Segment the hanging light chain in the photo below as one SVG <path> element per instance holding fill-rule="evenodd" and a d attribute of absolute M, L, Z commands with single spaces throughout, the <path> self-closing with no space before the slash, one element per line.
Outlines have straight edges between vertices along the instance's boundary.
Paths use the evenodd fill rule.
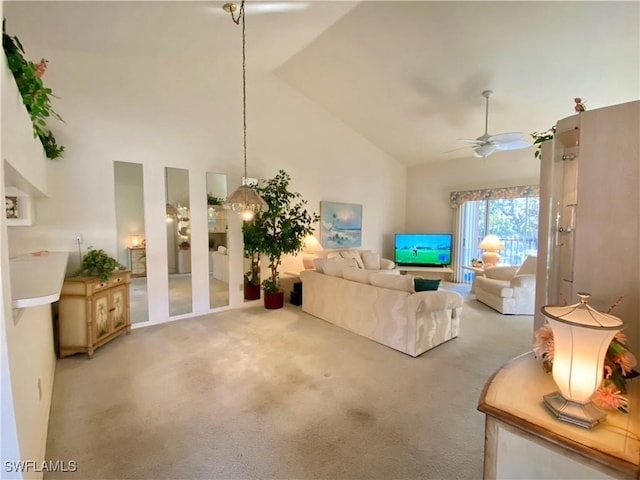
<path fill-rule="evenodd" d="M 246 98 L 246 41 L 245 18 L 245 0 L 242 0 L 239 11 L 238 16 L 234 17 L 235 6 L 230 7 L 231 17 L 235 24 L 239 25 L 241 22 L 242 32 L 242 87 L 243 109 L 243 145 L 244 167 L 244 178 L 247 179 L 247 143 Z"/>

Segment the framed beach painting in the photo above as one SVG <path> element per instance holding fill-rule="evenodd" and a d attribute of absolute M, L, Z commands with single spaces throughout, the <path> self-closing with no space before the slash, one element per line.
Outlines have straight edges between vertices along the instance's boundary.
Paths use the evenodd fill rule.
<path fill-rule="evenodd" d="M 321 244 L 323 248 L 333 248 L 356 247 L 361 246 L 362 212 L 362 205 L 355 204 L 320 201 L 321 231 Z"/>

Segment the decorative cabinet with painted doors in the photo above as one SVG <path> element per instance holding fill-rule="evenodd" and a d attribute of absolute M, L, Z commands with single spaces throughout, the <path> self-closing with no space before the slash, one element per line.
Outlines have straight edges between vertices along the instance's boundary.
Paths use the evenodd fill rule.
<path fill-rule="evenodd" d="M 131 277 L 142 277 L 146 276 L 146 247 L 128 247 L 129 257 L 129 267 L 131 271 Z"/>
<path fill-rule="evenodd" d="M 58 322 L 57 329 L 59 356 L 63 357 L 80 352 L 86 352 L 91 359 L 95 349 L 124 333 L 129 333 L 131 328 L 129 306 L 129 288 L 131 272 L 126 270 L 113 273 L 104 283 L 97 277 L 72 277 L 66 278 L 63 284 L 58 306 Z"/>

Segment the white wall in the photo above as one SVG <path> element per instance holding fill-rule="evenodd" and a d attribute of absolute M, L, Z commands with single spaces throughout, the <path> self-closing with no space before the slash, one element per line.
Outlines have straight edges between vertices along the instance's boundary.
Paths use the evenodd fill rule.
<path fill-rule="evenodd" d="M 0 302 L 0 375 L 2 404 L 1 421 L 1 458 L 2 478 L 23 478 L 22 473 L 7 470 L 6 462 L 29 460 L 40 462 L 44 460 L 46 437 L 56 361 L 53 344 L 53 330 L 50 304 L 18 310 L 11 309 L 11 288 L 9 254 L 9 245 L 15 229 L 26 227 L 8 227 L 3 213 L 0 217 L 0 284 L 2 291 Z M 0 172 L 0 190 L 4 196 L 6 186 L 16 187 L 32 195 L 39 195 L 48 190 L 44 173 L 44 153 L 39 140 L 33 138 L 30 120 L 23 106 L 14 80 L 3 56 L 0 65 L 2 72 L 2 132 Z M 31 472 L 28 477 L 35 478 L 42 476 Z"/>
<path fill-rule="evenodd" d="M 189 169 L 194 295 L 193 316 L 208 312 L 208 248 L 206 210 L 206 171 L 227 173 L 230 191 L 239 184 L 242 173 L 242 134 L 240 69 L 236 58 L 232 66 L 203 63 L 167 64 L 166 59 L 149 57 L 107 57 L 75 51 L 60 51 L 29 44 L 29 28 L 38 28 L 27 21 L 8 18 L 14 29 L 20 24 L 20 37 L 30 57 L 49 59 L 46 82 L 60 98 L 54 106 L 66 122 L 50 124 L 60 144 L 65 146 L 64 158 L 46 164 L 50 197 L 36 202 L 37 225 L 12 229 L 9 235 L 11 255 L 39 249 L 76 251 L 74 233 L 84 234 L 83 251 L 90 245 L 116 256 L 117 246 L 114 188 L 114 160 L 143 164 L 145 236 L 147 241 L 148 281 L 151 323 L 168 321 L 164 170 L 166 166 Z M 387 240 L 393 232 L 404 228 L 406 169 L 353 131 L 270 75 L 248 70 L 248 123 L 249 177 L 271 177 L 282 167 L 292 176 L 292 189 L 302 193 L 312 210 L 318 211 L 320 199 L 363 204 L 363 247 L 392 252 Z M 241 285 L 243 272 L 240 223 L 229 222 L 231 306 L 241 305 L 242 297 L 232 285 Z"/>
<path fill-rule="evenodd" d="M 407 208 L 406 226 L 408 232 L 418 232 L 447 233 L 452 231 L 453 211 L 449 205 L 450 193 L 454 191 L 513 186 L 539 184 L 540 162 L 534 156 L 533 147 L 524 150 L 497 152 L 486 158 L 476 158 L 472 157 L 427 164 L 408 169 L 406 202 Z"/>

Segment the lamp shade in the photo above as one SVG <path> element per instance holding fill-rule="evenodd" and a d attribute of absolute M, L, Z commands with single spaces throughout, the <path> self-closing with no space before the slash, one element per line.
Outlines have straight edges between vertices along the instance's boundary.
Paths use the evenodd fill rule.
<path fill-rule="evenodd" d="M 560 419 L 589 428 L 605 418 L 604 413 L 597 411 L 590 402 L 590 398 L 602 382 L 604 360 L 609 346 L 615 335 L 623 326 L 623 322 L 617 317 L 596 311 L 586 303 L 590 295 L 586 293 L 578 293 L 581 302 L 572 305 L 564 306 L 543 306 L 541 310 L 546 317 L 553 331 L 554 349 L 552 375 L 563 399 L 568 402 L 563 403 L 551 395 L 545 397 L 545 402 Z"/>
<path fill-rule="evenodd" d="M 504 245 L 497 235 L 490 234 L 486 236 L 481 242 L 478 248 L 491 251 L 500 250 L 504 249 Z"/>
<path fill-rule="evenodd" d="M 252 188 L 248 185 L 242 185 L 229 195 L 224 203 L 224 207 L 233 211 L 241 213 L 243 220 L 247 221 L 252 220 L 256 212 L 257 213 L 261 211 L 266 212 L 268 209 L 268 205 L 260 195 Z"/>
<path fill-rule="evenodd" d="M 322 247 L 317 239 L 314 235 L 308 235 L 303 242 L 303 252 L 308 253 L 315 253 L 318 251 L 322 250 Z"/>

